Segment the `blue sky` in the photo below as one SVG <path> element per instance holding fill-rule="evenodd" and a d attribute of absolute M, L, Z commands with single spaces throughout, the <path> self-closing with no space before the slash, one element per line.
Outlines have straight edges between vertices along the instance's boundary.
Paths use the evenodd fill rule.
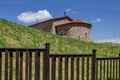
<path fill-rule="evenodd" d="M 120 40 L 120 0 L 1 0 L 0 3 L 0 17 L 11 21 L 16 22 L 20 24 L 27 25 L 34 24 L 32 23 L 26 23 L 21 20 L 18 19 L 18 15 L 19 16 L 23 13 L 30 13 L 32 14 L 37 13 L 40 11 L 46 11 L 48 14 L 49 15 L 42 18 L 51 18 L 59 17 L 63 16 L 64 11 L 67 11 L 67 15 L 73 19 L 82 19 L 86 21 L 91 23 L 92 25 L 91 34 L 94 39 L 95 40 L 99 41 L 106 40 L 113 40 L 115 39 Z M 42 16 L 44 16 L 43 14 Z"/>

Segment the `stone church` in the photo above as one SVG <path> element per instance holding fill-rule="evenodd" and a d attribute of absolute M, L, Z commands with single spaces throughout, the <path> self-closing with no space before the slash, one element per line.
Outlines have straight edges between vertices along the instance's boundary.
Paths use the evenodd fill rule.
<path fill-rule="evenodd" d="M 48 32 L 52 33 L 57 35 L 64 36 L 80 40 L 88 41 L 92 41 L 92 39 L 90 35 L 90 31 L 92 26 L 91 24 L 85 21 L 80 19 L 76 20 L 74 20 L 67 16 L 63 16 L 63 17 L 56 18 L 45 21 L 35 24 L 28 26 L 30 27 L 42 30 Z"/>

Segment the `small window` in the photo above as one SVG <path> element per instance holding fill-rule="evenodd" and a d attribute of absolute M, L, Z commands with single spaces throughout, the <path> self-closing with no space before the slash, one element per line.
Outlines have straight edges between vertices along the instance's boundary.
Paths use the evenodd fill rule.
<path fill-rule="evenodd" d="M 88 32 L 85 32 L 85 38 L 89 37 L 88 36 Z"/>
<path fill-rule="evenodd" d="M 65 31 L 64 33 L 63 29 L 60 33 L 61 36 L 65 35 Z"/>

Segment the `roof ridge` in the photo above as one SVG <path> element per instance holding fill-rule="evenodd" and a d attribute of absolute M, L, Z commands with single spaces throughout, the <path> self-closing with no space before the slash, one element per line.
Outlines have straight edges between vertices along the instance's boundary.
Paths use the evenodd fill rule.
<path fill-rule="evenodd" d="M 31 25 L 28 27 L 35 25 L 47 22 L 52 21 L 60 20 L 63 19 L 67 19 L 71 21 L 73 21 L 73 19 L 68 16 L 64 16 L 62 17 L 54 18 L 44 21 Z"/>

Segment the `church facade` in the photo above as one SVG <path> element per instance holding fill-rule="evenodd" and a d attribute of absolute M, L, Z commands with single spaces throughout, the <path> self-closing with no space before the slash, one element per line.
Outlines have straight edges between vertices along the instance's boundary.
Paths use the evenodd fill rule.
<path fill-rule="evenodd" d="M 67 16 L 63 16 L 65 17 L 61 17 L 52 19 L 45 21 L 35 24 L 34 24 L 30 26 L 28 27 L 30 27 L 42 30 L 48 32 L 52 33 L 57 35 L 64 36 L 80 40 L 89 41 L 89 42 L 93 40 L 92 39 L 90 35 L 90 31 L 92 26 L 91 24 L 85 21 L 80 19 L 76 20 L 74 20 Z"/>

